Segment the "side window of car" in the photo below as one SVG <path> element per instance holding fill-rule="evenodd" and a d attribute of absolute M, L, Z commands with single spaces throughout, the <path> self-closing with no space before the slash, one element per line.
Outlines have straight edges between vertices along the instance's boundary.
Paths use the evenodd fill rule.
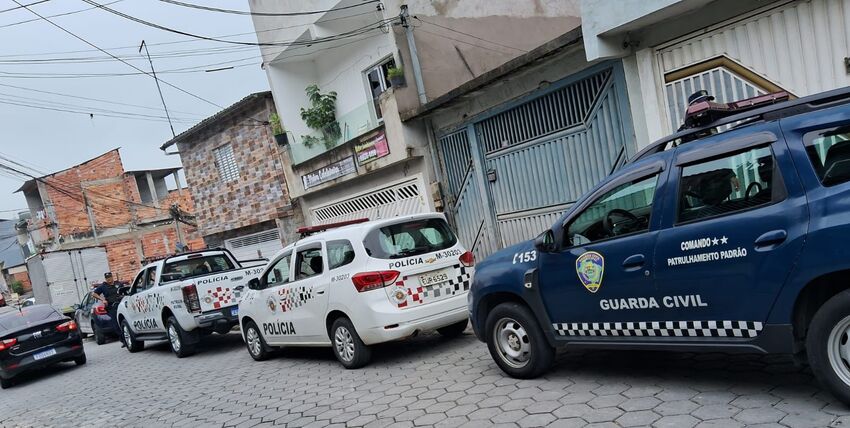
<path fill-rule="evenodd" d="M 299 249 L 296 255 L 295 272 L 296 277 L 294 278 L 297 280 L 305 279 L 313 276 L 320 275 L 323 271 L 323 260 L 321 246 L 319 243 L 319 245 L 311 246 Z"/>
<path fill-rule="evenodd" d="M 148 268 L 149 269 L 145 270 L 144 275 L 140 284 L 136 289 L 136 293 L 150 289 L 153 285 L 155 278 L 156 270 L 156 266 Z"/>
<path fill-rule="evenodd" d="M 565 247 L 584 245 L 602 240 L 645 231 L 649 228 L 652 205 L 657 183 L 658 174 L 624 183 L 608 191 L 599 197 L 579 214 L 572 219 L 566 228 L 565 241 Z"/>
<path fill-rule="evenodd" d="M 850 127 L 834 128 L 807 133 L 804 137 L 804 141 L 808 155 L 819 178 L 824 186 L 829 186 L 850 181 Z"/>
<path fill-rule="evenodd" d="M 272 268 L 267 271 L 264 279 L 265 287 L 281 285 L 289 282 L 290 274 L 290 270 L 291 254 L 286 254 L 274 262 Z"/>
<path fill-rule="evenodd" d="M 679 185 L 679 197 L 677 222 L 681 223 L 733 213 L 765 205 L 784 197 L 784 189 L 778 176 L 774 157 L 769 147 L 760 147 L 745 151 L 687 165 L 682 167 Z"/>
<path fill-rule="evenodd" d="M 354 249 L 350 241 L 346 240 L 335 240 L 326 242 L 328 258 L 328 268 L 331 270 L 347 265 L 353 262 L 355 257 Z"/>
<path fill-rule="evenodd" d="M 131 288 L 132 293 L 137 293 L 144 290 L 143 282 L 146 276 L 146 270 L 142 270 L 142 271 L 138 273 L 132 284 L 132 290 Z"/>

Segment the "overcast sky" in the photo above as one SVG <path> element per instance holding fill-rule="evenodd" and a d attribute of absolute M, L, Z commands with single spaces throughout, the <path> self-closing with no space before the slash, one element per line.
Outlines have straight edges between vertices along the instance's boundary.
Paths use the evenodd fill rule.
<path fill-rule="evenodd" d="M 180 165 L 179 156 L 165 156 L 157 147 L 172 137 L 168 124 L 158 117 L 165 117 L 154 80 L 146 75 L 79 77 L 86 75 L 139 73 L 128 66 L 112 59 L 23 9 L 3 11 L 18 6 L 10 0 L 0 0 L 0 153 L 44 172 L 62 170 L 119 146 L 126 170 L 161 168 Z M 148 44 L 159 77 L 176 86 L 225 107 L 253 92 L 268 90 L 268 82 L 259 65 L 259 50 L 252 46 L 239 46 L 198 40 L 145 26 L 101 10 L 88 10 L 49 19 L 81 37 L 147 71 L 151 65 L 137 51 L 142 38 Z M 190 9 L 153 0 L 95 0 L 124 13 L 168 27 L 204 36 L 225 36 L 229 39 L 256 42 L 250 17 Z M 200 120 L 217 112 L 219 108 L 164 85 L 162 89 L 178 133 Z M 16 209 L 27 207 L 21 193 L 13 194 L 23 181 L 0 175 L 0 218 L 12 218 Z M 30 7 L 46 16 L 93 8 L 82 0 L 51 0 Z M 247 11 L 247 1 L 203 0 L 200 4 Z M 142 108 L 60 96 L 31 90 L 45 91 L 150 107 Z M 104 116 L 128 113 L 147 115 L 146 120 L 134 120 Z M 91 113 L 95 116 L 27 107 L 23 105 Z M 228 66 L 235 69 L 212 72 L 203 71 Z M 191 72 L 168 72 L 188 68 Z M 39 0 L 18 0 L 29 4 Z M 33 22 L 14 24 L 36 18 Z M 71 60 L 57 62 L 58 57 Z"/>

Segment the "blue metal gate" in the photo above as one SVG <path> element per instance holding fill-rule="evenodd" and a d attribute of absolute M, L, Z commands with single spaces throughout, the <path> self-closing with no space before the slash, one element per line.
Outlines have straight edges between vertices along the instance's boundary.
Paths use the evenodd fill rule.
<path fill-rule="evenodd" d="M 635 151 L 633 133 L 627 107 L 622 68 L 618 64 L 595 67 L 514 103 L 471 121 L 452 132 L 442 133 L 438 143 L 450 213 L 462 242 L 473 249 L 477 257 L 483 257 L 500 248 L 531 238 L 550 226 L 579 197 L 608 174 Z"/>

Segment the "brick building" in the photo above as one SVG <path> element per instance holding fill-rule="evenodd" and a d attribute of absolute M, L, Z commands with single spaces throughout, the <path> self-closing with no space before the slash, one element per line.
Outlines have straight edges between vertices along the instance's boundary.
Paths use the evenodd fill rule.
<path fill-rule="evenodd" d="M 292 204 L 284 174 L 284 166 L 290 163 L 284 151 L 277 145 L 268 125 L 269 116 L 275 109 L 270 91 L 250 95 L 177 136 L 160 147 L 164 151 L 176 144 L 195 205 L 195 212 L 199 231 L 209 247 L 227 247 L 240 259 L 269 257 L 295 238 L 294 230 L 303 223 L 303 216 Z"/>
<path fill-rule="evenodd" d="M 125 171 L 117 148 L 94 158 L 61 171 L 27 181 L 18 191 L 23 192 L 31 214 L 28 226 L 30 237 L 37 251 L 49 251 L 101 245 L 106 247 L 110 268 L 122 280 L 132 280 L 143 259 L 162 256 L 175 252 L 176 244 L 181 241 L 170 209 L 175 204 L 184 218 L 190 218 L 195 208 L 189 191 L 181 187 L 177 168 L 134 171 Z M 189 224 L 181 224 L 179 232 L 183 243 L 192 249 L 203 248 L 204 244 L 195 228 Z M 166 177 L 173 177 L 177 188 L 169 191 L 166 182 Z"/>

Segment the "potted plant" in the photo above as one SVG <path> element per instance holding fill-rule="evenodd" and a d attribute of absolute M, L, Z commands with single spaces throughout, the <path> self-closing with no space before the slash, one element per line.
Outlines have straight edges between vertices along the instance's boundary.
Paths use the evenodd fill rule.
<path fill-rule="evenodd" d="M 282 146 L 288 144 L 288 140 L 286 132 L 281 123 L 279 115 L 276 113 L 271 113 L 269 117 L 269 123 L 272 129 L 273 134 L 275 139 L 278 144 Z"/>
<path fill-rule="evenodd" d="M 404 74 L 404 71 L 402 67 L 391 67 L 387 69 L 387 74 L 393 87 L 402 87 L 406 86 L 406 82 Z"/>

